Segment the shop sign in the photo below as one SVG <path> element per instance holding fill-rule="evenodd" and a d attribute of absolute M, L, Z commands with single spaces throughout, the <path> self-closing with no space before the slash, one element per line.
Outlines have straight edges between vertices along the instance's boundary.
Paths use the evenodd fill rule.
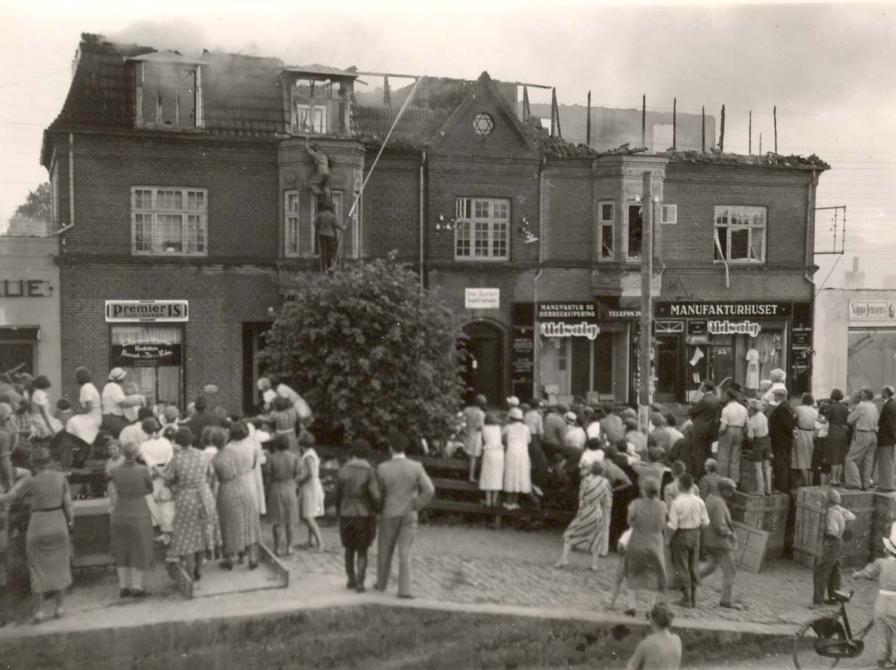
<path fill-rule="evenodd" d="M 185 322 L 189 320 L 188 300 L 106 300 L 105 305 L 105 322 Z"/>
<path fill-rule="evenodd" d="M 735 322 L 727 320 L 709 320 L 707 326 L 709 334 L 716 335 L 748 335 L 754 338 L 761 332 L 761 326 L 759 323 L 748 321 Z"/>
<path fill-rule="evenodd" d="M 579 323 L 571 324 L 564 322 L 546 322 L 539 325 L 541 335 L 545 337 L 586 337 L 590 340 L 595 340 L 600 332 L 599 326 L 592 323 Z"/>
<path fill-rule="evenodd" d="M 877 322 L 884 321 L 896 321 L 896 303 L 887 301 L 850 301 L 849 306 L 849 321 L 856 321 Z"/>
<path fill-rule="evenodd" d="M 537 316 L 537 320 L 542 323 L 547 322 L 570 322 L 585 321 L 594 323 L 598 322 L 599 318 L 597 310 L 597 304 L 593 302 L 574 302 L 570 303 L 554 302 L 538 303 Z"/>
<path fill-rule="evenodd" d="M 129 367 L 157 366 L 176 366 L 181 364 L 181 343 L 142 343 L 138 342 L 125 344 L 113 344 L 111 348 L 112 366 Z"/>
<path fill-rule="evenodd" d="M 601 307 L 600 312 L 600 317 L 602 321 L 626 321 L 639 320 L 641 316 L 641 313 L 639 309 L 627 309 L 617 308 Z"/>
<path fill-rule="evenodd" d="M 0 298 L 36 298 L 51 297 L 53 294 L 53 287 L 49 280 L 21 279 L 4 279 L 0 281 Z"/>
<path fill-rule="evenodd" d="M 776 318 L 790 317 L 791 312 L 791 303 L 740 302 L 662 302 L 655 305 L 655 316 L 667 318 Z"/>
<path fill-rule="evenodd" d="M 500 288 L 465 288 L 465 309 L 500 309 Z"/>

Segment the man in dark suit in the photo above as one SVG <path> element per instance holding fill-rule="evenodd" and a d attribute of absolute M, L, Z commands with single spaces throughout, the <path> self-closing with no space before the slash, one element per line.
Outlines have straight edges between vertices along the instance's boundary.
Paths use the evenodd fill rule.
<path fill-rule="evenodd" d="M 399 557 L 398 598 L 411 598 L 410 554 L 416 532 L 418 512 L 424 508 L 434 494 L 434 487 L 423 466 L 419 462 L 408 459 L 405 454 L 410 440 L 404 433 L 394 432 L 389 436 L 392 458 L 380 464 L 376 470 L 383 499 L 378 541 L 377 590 L 386 591 L 394 551 L 397 545 Z"/>
<path fill-rule="evenodd" d="M 894 471 L 894 448 L 896 448 L 896 401 L 895 397 L 896 393 L 893 386 L 887 386 L 882 389 L 881 395 L 885 400 L 880 413 L 878 429 L 878 438 L 876 452 L 876 461 L 877 475 L 875 479 L 878 491 L 889 492 L 896 489 L 896 477 Z"/>
<path fill-rule="evenodd" d="M 692 437 L 695 454 L 695 462 L 702 463 L 711 456 L 711 445 L 717 439 L 721 406 L 721 401 L 715 392 L 715 384 L 709 380 L 704 380 L 700 387 L 700 392 L 704 395 L 687 411 L 692 423 Z"/>

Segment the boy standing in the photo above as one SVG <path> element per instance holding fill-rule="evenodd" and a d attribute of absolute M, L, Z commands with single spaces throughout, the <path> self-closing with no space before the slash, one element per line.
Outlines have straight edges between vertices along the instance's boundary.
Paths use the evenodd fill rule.
<path fill-rule="evenodd" d="M 813 601 L 813 608 L 820 606 L 826 602 L 830 604 L 830 600 L 825 598 L 825 589 L 829 598 L 832 593 L 840 588 L 841 577 L 840 568 L 840 559 L 843 547 L 843 533 L 848 522 L 854 521 L 856 517 L 853 513 L 841 506 L 841 498 L 839 492 L 833 489 L 828 491 L 827 498 L 828 507 L 826 515 L 823 543 L 821 556 L 816 559 L 813 577 L 814 586 Z"/>

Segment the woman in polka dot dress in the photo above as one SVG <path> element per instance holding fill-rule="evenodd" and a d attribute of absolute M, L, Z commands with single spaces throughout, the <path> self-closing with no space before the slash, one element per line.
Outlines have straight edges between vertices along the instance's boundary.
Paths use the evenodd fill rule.
<path fill-rule="evenodd" d="M 209 461 L 201 451 L 193 446 L 193 433 L 188 427 L 177 429 L 174 442 L 180 447 L 166 469 L 164 477 L 175 494 L 175 511 L 172 536 L 168 554 L 169 560 L 182 560 L 189 574 L 196 580 L 200 579 L 201 555 L 208 550 L 214 550 L 214 529 L 216 521 L 216 508 L 210 485 L 214 475 Z"/>

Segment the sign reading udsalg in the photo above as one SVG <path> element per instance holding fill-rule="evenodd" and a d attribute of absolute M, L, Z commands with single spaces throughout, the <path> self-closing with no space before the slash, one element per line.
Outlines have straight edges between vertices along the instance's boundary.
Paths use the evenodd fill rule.
<path fill-rule="evenodd" d="M 465 309 L 500 309 L 500 288 L 465 288 Z"/>
<path fill-rule="evenodd" d="M 105 305 L 105 321 L 110 323 L 121 322 L 187 322 L 189 318 L 188 300 L 106 300 Z"/>

